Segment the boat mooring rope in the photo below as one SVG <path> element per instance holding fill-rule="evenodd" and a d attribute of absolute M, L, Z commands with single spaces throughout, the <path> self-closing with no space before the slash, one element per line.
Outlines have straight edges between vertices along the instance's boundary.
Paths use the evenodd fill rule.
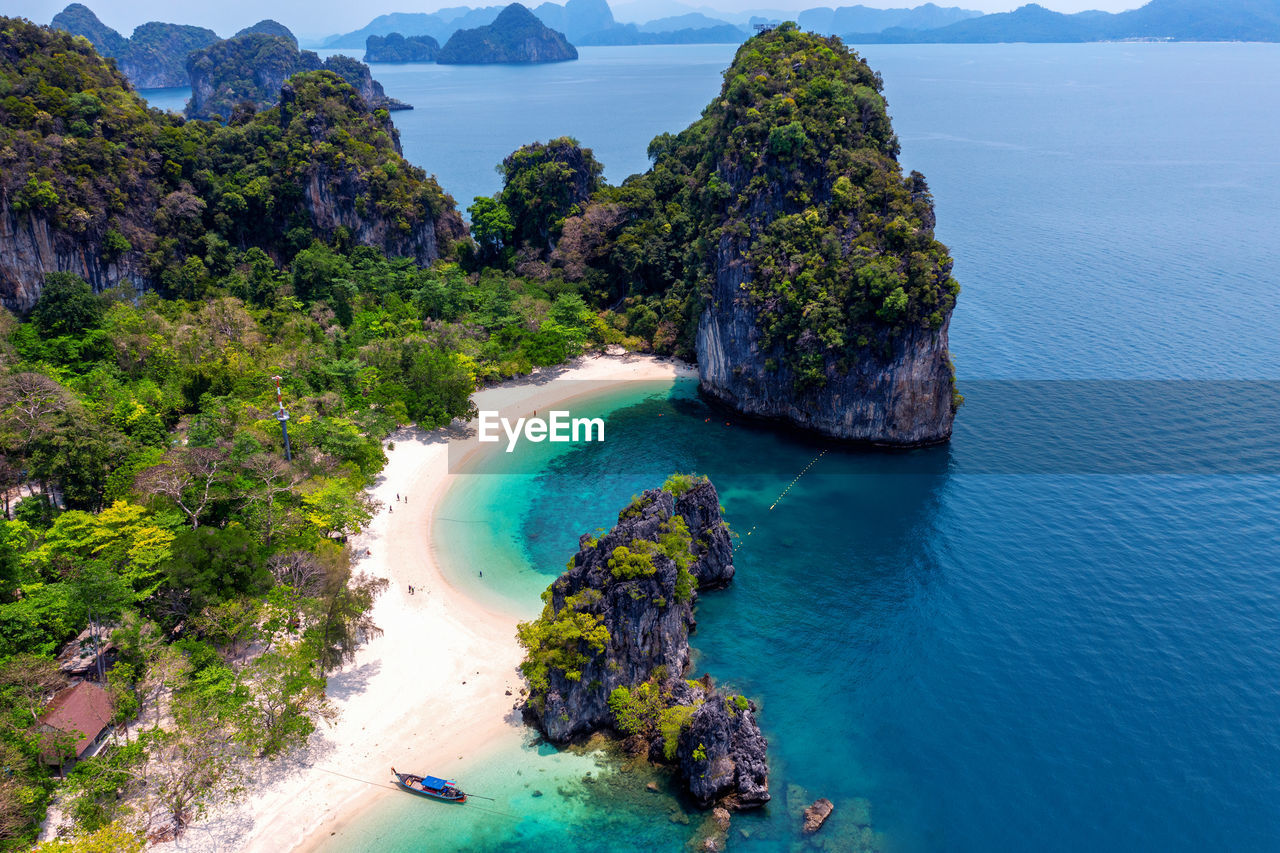
<path fill-rule="evenodd" d="M 767 511 L 772 511 L 787 495 L 795 486 L 798 482 L 828 451 L 824 449 L 811 460 L 793 479 L 783 490 L 769 507 Z M 757 522 L 743 537 L 743 544 L 745 544 L 746 537 L 750 537 L 755 531 L 759 525 Z"/>
<path fill-rule="evenodd" d="M 392 790 L 402 790 L 398 787 L 390 783 L 371 781 L 322 767 L 315 767 L 317 770 L 372 786 L 386 788 Z M 463 804 L 485 813 L 506 817 L 515 820 L 522 820 L 521 816 L 477 805 L 468 802 Z M 495 798 L 475 794 L 467 793 L 467 799 L 477 798 L 496 802 Z"/>

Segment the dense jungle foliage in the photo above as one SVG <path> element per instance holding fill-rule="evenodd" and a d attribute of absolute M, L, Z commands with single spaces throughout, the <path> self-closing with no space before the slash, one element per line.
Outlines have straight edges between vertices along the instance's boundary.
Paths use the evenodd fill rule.
<path fill-rule="evenodd" d="M 398 155 L 395 131 L 385 111 L 370 111 L 353 90 L 332 72 L 320 71 L 294 76 L 290 103 L 257 113 L 240 113 L 228 124 L 186 120 L 148 108 L 108 62 L 83 40 L 13 19 L 0 19 L 0 196 L 16 214 L 33 213 L 98 253 L 100 264 L 123 262 L 164 294 L 195 299 L 258 249 L 280 267 L 317 237 L 315 202 L 308 203 L 307 190 L 313 181 L 340 181 L 359 216 L 387 222 L 391 240 L 433 221 L 446 252 L 463 232 L 452 202 L 433 179 Z M 349 239 L 339 227 L 318 235 L 344 244 Z"/>
<path fill-rule="evenodd" d="M 116 259 L 138 251 L 161 286 L 142 295 L 132 286 L 99 292 L 71 273 L 46 273 L 36 305 L 24 319 L 0 310 L 0 489 L 6 514 L 0 522 L 0 761 L 0 850 L 29 847 L 53 792 L 87 844 L 127 849 L 138 831 L 156 838 L 178 833 L 220 795 L 236 788 L 247 759 L 275 755 L 302 741 L 328 713 L 324 681 L 376 629 L 368 610 L 385 582 L 365 576 L 345 544 L 377 511 L 366 491 L 385 461 L 383 440 L 402 423 L 434 427 L 471 411 L 470 395 L 478 384 L 561 361 L 620 336 L 562 279 L 525 279 L 503 269 L 462 266 L 446 258 L 429 267 L 314 227 L 300 198 L 300 183 L 317 169 L 355 173 L 364 192 L 353 201 L 369 215 L 409 224 L 430 216 L 460 224 L 449 197 L 397 154 L 387 116 L 363 108 L 351 87 L 328 72 L 295 75 L 286 105 L 219 125 L 150 112 L 83 39 L 0 18 L 0 193 L 19 222 L 38 216 Z M 104 679 L 117 724 L 107 748 L 57 781 L 68 743 L 40 732 L 37 717 L 66 679 L 54 657 L 86 629 L 119 658 Z M 274 376 L 280 376 L 289 411 L 293 459 L 285 462 L 275 403 Z"/>

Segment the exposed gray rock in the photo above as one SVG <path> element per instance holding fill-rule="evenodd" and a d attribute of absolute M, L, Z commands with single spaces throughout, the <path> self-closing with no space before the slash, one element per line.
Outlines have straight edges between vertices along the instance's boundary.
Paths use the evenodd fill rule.
<path fill-rule="evenodd" d="M 795 378 L 778 351 L 762 352 L 756 312 L 742 286 L 750 278 L 750 268 L 728 236 L 721 241 L 711 297 L 700 318 L 697 335 L 697 357 L 701 390 L 712 398 L 746 415 L 782 421 L 841 439 L 887 445 L 913 446 L 940 442 L 950 438 L 953 418 L 951 366 L 948 353 L 949 317 L 937 331 L 913 326 L 894 336 L 885 335 L 861 350 L 850 371 L 841 373 L 835 362 L 828 363 L 825 386 L 808 392 L 797 392 Z M 766 364 L 771 361 L 778 365 L 772 371 Z"/>
<path fill-rule="evenodd" d="M 115 262 L 104 261 L 98 240 L 86 240 L 85 235 L 74 234 L 53 227 L 47 218 L 31 213 L 15 214 L 6 201 L 0 201 L 0 304 L 12 311 L 26 313 L 36 304 L 46 273 L 69 272 L 82 276 L 97 292 L 127 283 L 140 291 L 152 284 L 145 274 L 141 259 L 135 255 L 128 255 Z"/>
<path fill-rule="evenodd" d="M 649 679 L 658 670 L 673 678 L 683 674 L 689 663 L 688 634 L 695 623 L 693 608 L 695 595 L 679 601 L 676 591 L 678 572 L 675 561 L 660 552 L 653 555 L 654 575 L 615 583 L 609 563 L 618 547 L 629 547 L 637 539 L 656 542 L 673 515 L 684 517 L 697 556 L 689 570 L 700 587 L 722 587 L 733 577 L 732 546 L 720 515 L 717 491 L 706 481 L 677 499 L 662 489 L 647 490 L 621 515 L 618 525 L 595 543 L 590 536 L 583 536 L 571 566 L 551 587 L 550 607 L 557 614 L 566 607 L 566 600 L 592 588 L 602 593 L 594 603 L 577 606 L 578 611 L 598 615 L 610 633 L 609 643 L 603 654 L 594 655 L 575 680 L 553 669 L 543 709 L 531 705 L 537 723 L 551 741 L 562 742 L 611 725 L 612 717 L 606 701 L 615 687 L 632 687 Z"/>
<path fill-rule="evenodd" d="M 834 805 L 829 799 L 821 798 L 804 810 L 803 816 L 804 820 L 803 827 L 803 833 L 810 834 L 817 832 L 827 820 L 834 810 Z"/>
<path fill-rule="evenodd" d="M 718 801 L 737 809 L 755 808 L 769 801 L 766 743 L 755 720 L 755 704 L 750 702 L 746 708 L 738 709 L 732 698 L 710 690 L 701 705 L 694 711 L 687 729 L 682 730 L 677 753 L 678 766 L 688 782 L 689 793 L 700 806 L 706 807 Z"/>
<path fill-rule="evenodd" d="M 609 633 L 602 652 L 582 642 L 573 651 L 583 653 L 586 661 L 572 674 L 550 667 L 545 692 L 532 690 L 525 712 L 552 742 L 562 743 L 614 725 L 608 697 L 617 688 L 635 689 L 646 682 L 660 691 L 663 705 L 684 718 L 675 745 L 664 743 L 660 734 L 654 736 L 648 754 L 656 761 L 673 761 L 693 800 L 705 808 L 719 802 L 728 808 L 752 808 L 769 800 L 765 741 L 755 721 L 755 706 L 741 696 L 731 696 L 713 687 L 708 676 L 698 683 L 683 680 L 689 661 L 688 636 L 695 622 L 693 609 L 698 590 L 723 587 L 733 578 L 732 547 L 714 486 L 704 479 L 678 496 L 661 489 L 647 490 L 622 512 L 614 529 L 598 540 L 585 535 L 567 571 L 551 585 L 544 620 L 570 614 L 592 618 Z M 615 568 L 628 553 L 646 553 L 652 560 L 653 574 L 615 577 Z M 683 582 L 677 561 L 667 552 L 682 523 L 688 529 L 687 553 L 691 556 Z"/>

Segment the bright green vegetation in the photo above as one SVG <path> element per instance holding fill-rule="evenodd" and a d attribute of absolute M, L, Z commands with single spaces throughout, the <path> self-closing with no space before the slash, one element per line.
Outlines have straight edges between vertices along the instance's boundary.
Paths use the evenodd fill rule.
<path fill-rule="evenodd" d="M 649 739 L 662 736 L 664 759 L 674 761 L 681 731 L 688 726 L 693 713 L 702 705 L 704 700 L 700 698 L 691 705 L 671 704 L 672 698 L 669 691 L 664 691 L 656 680 L 649 680 L 631 689 L 620 687 L 613 690 L 608 698 L 608 704 L 616 730 L 625 736 L 637 736 Z M 703 689 L 700 682 L 690 682 L 696 689 Z"/>
<path fill-rule="evenodd" d="M 664 491 L 670 493 L 673 497 L 679 498 L 694 488 L 708 482 L 708 478 L 703 475 L 675 473 L 667 478 L 662 487 Z"/>
<path fill-rule="evenodd" d="M 613 578 L 619 580 L 628 580 L 640 577 L 652 576 L 656 571 L 652 556 L 646 548 L 641 547 L 643 540 L 639 540 L 633 543 L 635 551 L 625 546 L 619 546 L 615 548 L 608 562 Z"/>
<path fill-rule="evenodd" d="M 510 266 L 515 263 L 522 272 L 546 278 L 553 274 L 544 262 L 560 237 L 567 218 L 580 213 L 592 195 L 602 186 L 603 166 L 573 138 L 561 137 L 546 143 L 538 142 L 523 146 L 505 159 L 499 168 L 503 176 L 503 189 L 495 197 L 477 197 L 469 210 L 478 261 L 485 264 Z"/>
<path fill-rule="evenodd" d="M 552 669 L 560 671 L 569 680 L 580 680 L 583 667 L 589 662 L 592 655 L 603 653 L 611 637 L 599 615 L 579 610 L 597 602 L 601 596 L 599 590 L 587 589 L 576 595 L 567 597 L 564 605 L 557 614 L 548 603 L 539 619 L 518 625 L 517 635 L 519 641 L 526 651 L 526 659 L 521 665 L 521 670 L 529 683 L 533 701 L 541 701 L 549 687 L 549 676 Z"/>
<path fill-rule="evenodd" d="M 125 288 L 99 293 L 71 273 L 49 273 L 27 319 L 0 310 L 0 486 L 9 494 L 0 526 L 0 767 L 0 849 L 28 848 L 54 788 L 34 724 L 51 695 L 66 683 L 52 657 L 86 627 L 117 645 L 120 661 L 106 678 L 119 727 L 104 753 L 78 764 L 60 788 L 67 814 L 104 849 L 129 849 L 117 823 L 183 828 L 217 798 L 237 788 L 248 759 L 278 755 L 304 740 L 329 711 L 323 693 L 326 677 L 376 631 L 368 611 L 385 582 L 365 576 L 343 543 L 367 524 L 375 508 L 365 492 L 386 461 L 382 439 L 399 424 L 439 425 L 469 413 L 476 384 L 564 360 L 600 339 L 601 321 L 572 286 L 441 260 L 428 268 L 315 227 L 302 200 L 302 187 L 316 169 L 346 173 L 358 209 L 406 227 L 450 213 L 452 201 L 396 154 L 387 117 L 362 108 L 350 86 L 326 71 L 294 76 L 290 102 L 225 126 L 150 113 L 83 40 L 0 18 L 0 177 L 15 216 L 40 216 L 114 260 L 136 252 L 162 285 L 161 294 Z M 589 651 L 604 649 L 609 634 L 590 613 L 586 591 L 547 630 L 530 634 L 543 663 L 573 676 Z M 274 376 L 282 376 L 294 459 L 285 462 L 275 403 Z"/>
<path fill-rule="evenodd" d="M 651 171 L 598 191 L 584 213 L 565 222 L 554 260 L 570 279 L 585 281 L 599 300 L 627 300 L 627 332 L 643 337 L 656 351 L 691 356 L 697 318 L 710 292 L 723 244 L 747 260 L 751 269 L 744 289 L 756 311 L 764 350 L 794 370 L 799 384 L 819 384 L 827 361 L 851 363 L 864 351 L 911 327 L 939 328 L 958 294 L 946 248 L 933 238 L 932 200 L 922 175 L 903 176 L 896 159 L 899 147 L 887 114 L 880 78 L 838 39 L 809 34 L 787 23 L 746 41 L 725 74 L 722 92 L 698 121 L 679 134 L 658 136 L 650 145 Z"/>

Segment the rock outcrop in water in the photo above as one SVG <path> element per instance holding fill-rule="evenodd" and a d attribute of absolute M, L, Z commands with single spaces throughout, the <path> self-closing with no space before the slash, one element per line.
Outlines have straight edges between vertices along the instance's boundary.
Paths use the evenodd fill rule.
<path fill-rule="evenodd" d="M 386 36 L 370 35 L 366 41 L 364 61 L 370 63 L 423 63 L 434 62 L 440 51 L 439 41 L 429 35 L 414 35 L 406 37 L 398 33 L 391 33 Z"/>
<path fill-rule="evenodd" d="M 922 174 L 903 174 L 879 75 L 838 39 L 813 35 L 786 23 L 747 40 L 725 73 L 721 93 L 685 132 L 655 138 L 648 149 L 655 166 L 617 192 L 599 192 L 581 214 L 566 220 L 552 263 L 628 305 L 628 330 L 649 341 L 654 350 L 697 360 L 703 394 L 744 414 L 781 421 L 839 439 L 908 447 L 947 440 L 958 401 L 948 349 L 949 321 L 959 289 L 947 249 L 935 239 L 932 197 Z"/>
<path fill-rule="evenodd" d="M 751 808 L 769 801 L 766 743 L 756 723 L 754 703 L 714 687 L 708 676 L 697 682 L 684 679 L 690 656 L 688 640 L 698 591 L 723 587 L 733 578 L 732 547 L 714 486 L 706 479 L 676 475 L 661 489 L 647 490 L 620 513 L 617 526 L 598 539 L 585 535 L 566 572 L 548 588 L 543 616 L 520 627 L 520 640 L 529 653 L 522 669 L 530 685 L 525 712 L 549 740 L 560 744 L 596 731 L 613 729 L 654 759 L 674 764 L 692 798 L 704 808 L 718 802 L 730 808 Z"/>
<path fill-rule="evenodd" d="M 523 5 L 514 3 L 505 8 L 490 25 L 456 31 L 437 55 L 437 62 L 443 64 L 540 63 L 575 60 L 579 57 L 577 51 L 562 34 L 548 27 Z"/>

